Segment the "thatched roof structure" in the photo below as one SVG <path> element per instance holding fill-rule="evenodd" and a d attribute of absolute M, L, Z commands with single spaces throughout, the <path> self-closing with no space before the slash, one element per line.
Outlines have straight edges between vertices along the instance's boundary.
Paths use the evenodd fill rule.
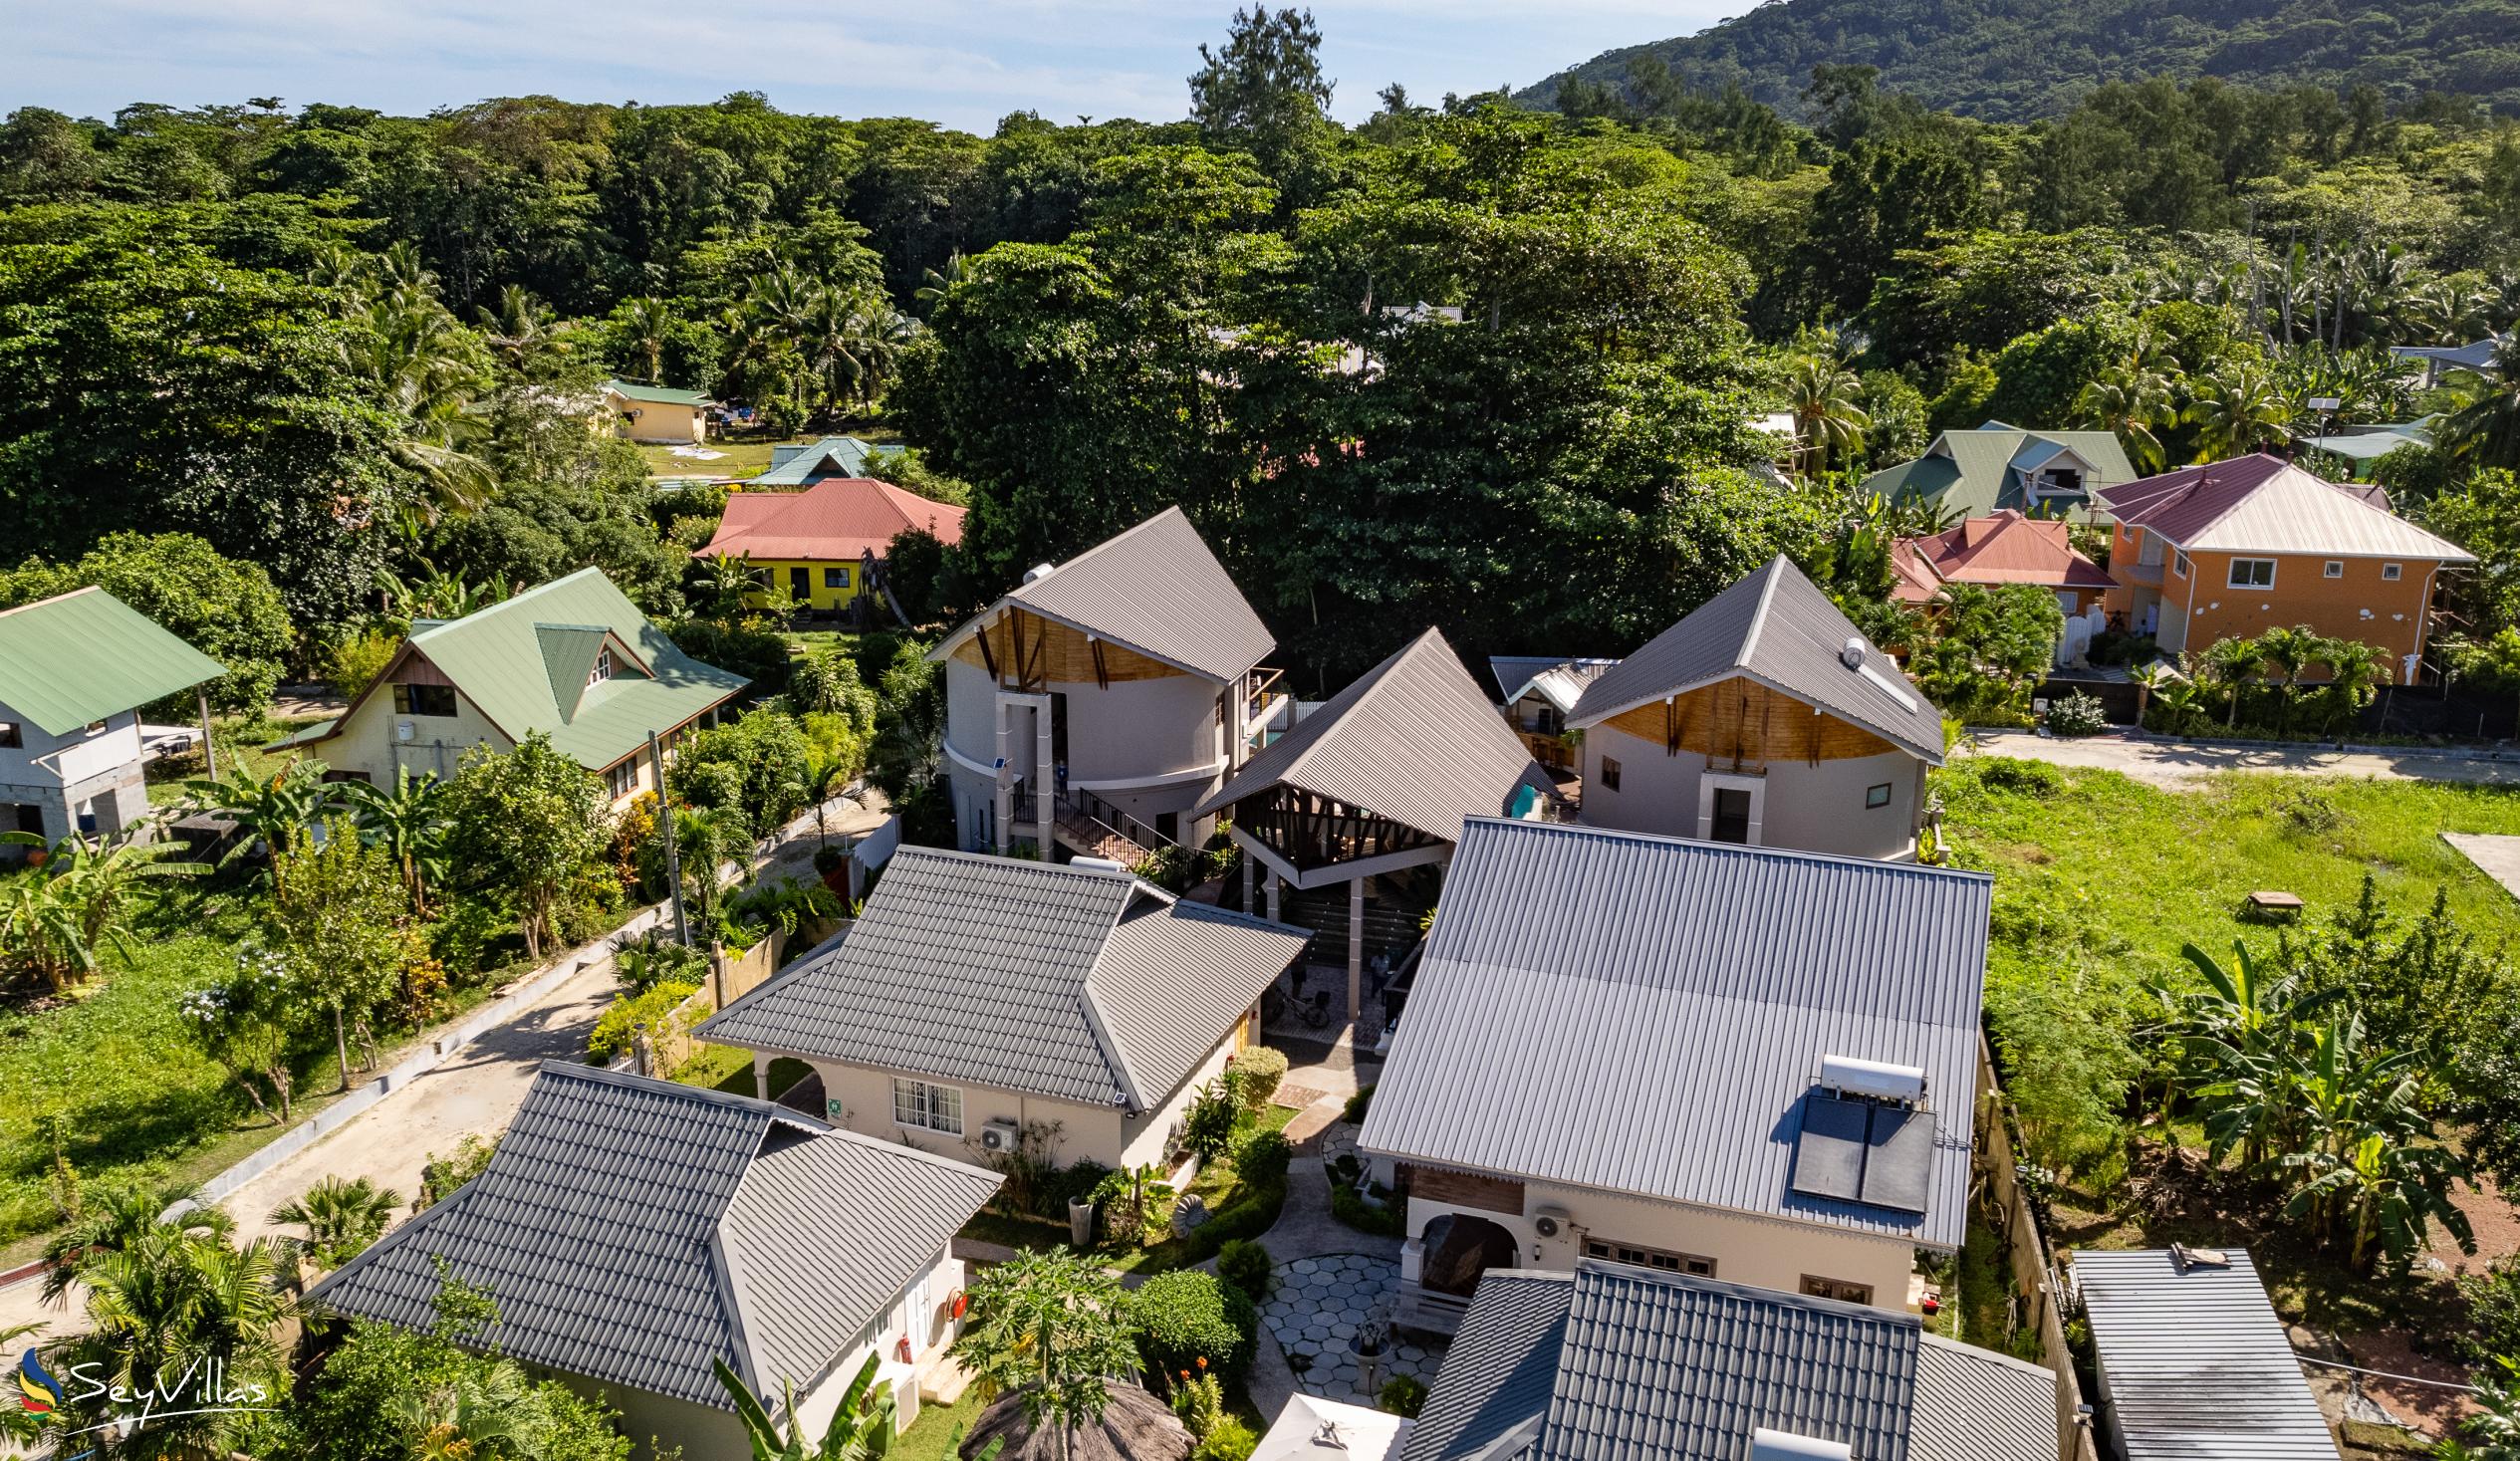
<path fill-rule="evenodd" d="M 1186 1461 L 1196 1443 L 1166 1403 L 1135 1384 L 1114 1382 L 1109 1405 L 1100 1421 L 1077 1429 L 1065 1461 Z M 967 1434 L 958 1452 L 965 1461 L 974 1461 L 994 1439 L 1005 1440 L 998 1461 L 1063 1461 L 1058 1435 L 1051 1429 L 1034 1430 L 1026 1415 L 1022 1390 L 1004 1394 L 982 1412 Z"/>

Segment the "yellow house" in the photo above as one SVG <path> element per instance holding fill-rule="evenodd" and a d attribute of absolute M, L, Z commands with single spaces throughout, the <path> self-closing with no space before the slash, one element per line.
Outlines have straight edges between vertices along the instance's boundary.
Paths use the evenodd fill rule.
<path fill-rule="evenodd" d="M 745 556 L 768 588 L 784 589 L 796 606 L 829 611 L 848 608 L 864 589 L 868 569 L 882 562 L 893 538 L 906 531 L 923 531 L 950 547 L 960 540 L 966 510 L 927 499 L 888 483 L 869 478 L 827 478 L 800 492 L 737 492 L 730 494 L 717 533 L 695 556 Z"/>
<path fill-rule="evenodd" d="M 615 416 L 620 434 L 633 441 L 672 444 L 698 444 L 707 438 L 707 410 L 716 403 L 707 394 L 614 379 L 604 386 L 605 407 Z"/>

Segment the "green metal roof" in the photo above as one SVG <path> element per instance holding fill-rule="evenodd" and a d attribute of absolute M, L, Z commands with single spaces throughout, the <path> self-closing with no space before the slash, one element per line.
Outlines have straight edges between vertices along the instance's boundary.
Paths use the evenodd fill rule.
<path fill-rule="evenodd" d="M 616 379 L 608 382 L 607 389 L 630 399 L 657 403 L 704 407 L 715 403 L 714 398 L 703 392 L 676 389 Z"/>
<path fill-rule="evenodd" d="M 1887 496 L 1928 498 L 1941 508 L 1963 516 L 1983 516 L 2003 507 L 2026 509 L 2031 505 L 2010 465 L 2026 453 L 2044 463 L 2061 445 L 2093 468 L 2086 484 L 2087 491 L 2123 485 L 2138 477 L 2115 433 L 2105 430 L 2032 431 L 1992 421 L 1979 428 L 1947 430 L 1937 436 L 1922 457 L 1870 475 L 1863 487 Z M 2066 515 L 2079 521 L 2089 514 L 2079 506 Z"/>
<path fill-rule="evenodd" d="M 547 731 L 555 748 L 599 771 L 640 747 L 649 731 L 668 731 L 736 694 L 750 682 L 743 676 L 686 656 L 598 569 L 590 568 L 459 619 L 417 629 L 408 640 L 499 728 L 518 741 L 534 730 Z M 617 652 L 611 677 L 591 686 L 584 682 L 606 643 L 618 642 L 649 670 Z"/>
<path fill-rule="evenodd" d="M 48 733 L 59 735 L 224 675 L 226 668 L 102 589 L 91 587 L 0 612 L 0 703 Z"/>

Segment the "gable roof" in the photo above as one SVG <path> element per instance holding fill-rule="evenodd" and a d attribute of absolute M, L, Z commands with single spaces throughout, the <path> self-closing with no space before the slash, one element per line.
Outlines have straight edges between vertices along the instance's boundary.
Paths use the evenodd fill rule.
<path fill-rule="evenodd" d="M 1190 1075 L 1303 947 L 1310 931 L 1174 898 L 1123 872 L 906 847 L 898 852 L 848 937 L 705 1021 L 698 1032 L 722 1044 L 964 1082 L 1130 1111 L 1153 1110 Z"/>
<path fill-rule="evenodd" d="M 2127 1251 L 2084 1250 L 2069 1254 L 2071 1281 L 2083 1302 L 2102 1383 L 2128 1461 L 2335 1461 L 2338 1450 L 2247 1251 L 2215 1250 L 2219 1263 L 2191 1261 L 2184 1250 Z"/>
<path fill-rule="evenodd" d="M 707 393 L 614 379 L 607 382 L 605 389 L 629 399 L 652 403 L 704 407 L 715 404 L 714 399 Z"/>
<path fill-rule="evenodd" d="M 2068 522 L 2058 519 L 2031 519 L 2014 509 L 2004 509 L 1986 517 L 1973 517 L 1938 534 L 1896 539 L 1892 546 L 1893 598 L 1906 603 L 1928 603 L 1948 584 L 1988 585 L 2027 584 L 2063 590 L 2103 592 L 2116 587 L 2106 570 L 2071 547 Z"/>
<path fill-rule="evenodd" d="M 1173 506 L 1012 590 L 941 642 L 929 657 L 941 660 L 1011 605 L 1212 679 L 1229 682 L 1252 668 L 1275 646 L 1275 640 L 1180 509 Z"/>
<path fill-rule="evenodd" d="M 794 493 L 739 491 L 730 493 L 718 529 L 709 543 L 693 551 L 693 557 L 748 554 L 757 559 L 855 563 L 864 556 L 884 557 L 892 538 L 905 531 L 922 530 L 948 546 L 960 543 L 967 510 L 925 499 L 889 483 L 862 477 L 830 477 Z"/>
<path fill-rule="evenodd" d="M 905 448 L 895 445 L 879 445 L 849 436 L 827 436 L 784 455 L 783 459 L 749 481 L 749 486 L 803 486 L 825 476 L 865 478 L 868 465 L 877 458 L 899 453 Z M 775 456 L 786 448 L 774 448 Z"/>
<path fill-rule="evenodd" d="M 2107 492 L 2109 506 L 2123 525 L 2144 528 L 2183 550 L 2430 560 L 2448 563 L 2474 563 L 2468 552 L 2397 517 L 2370 501 L 2367 487 L 2334 484 L 2266 453 L 2254 454 L 2151 476 Z"/>
<path fill-rule="evenodd" d="M 1483 1277 L 1403 1452 L 1404 1461 L 1524 1457 L 1537 1461 L 1600 1461 L 1648 1455 L 1678 1461 L 1741 1461 L 1760 1428 L 1846 1445 L 1863 1461 L 2047 1461 L 2057 1454 L 2054 1376 L 2035 1366 L 1923 1336 L 1919 1320 L 1906 1314 L 1587 1260 L 1572 1273 L 1494 1270 Z"/>
<path fill-rule="evenodd" d="M 1592 681 L 1568 721 L 1577 727 L 1590 727 L 1631 709 L 1742 674 L 1868 730 L 1936 766 L 1943 760 L 1941 716 L 1890 658 L 1871 644 L 1822 591 L 1780 554 L 1770 564 L 1731 586 Z M 1851 668 L 1842 657 L 1850 639 L 1864 644 L 1860 666 Z"/>
<path fill-rule="evenodd" d="M 1445 842 L 1457 841 L 1465 817 L 1499 815 L 1525 785 L 1544 792 L 1550 785 L 1520 740 L 1484 696 L 1440 631 L 1430 627 L 1261 749 L 1194 810 L 1200 817 L 1279 785 L 1297 788 L 1396 822 Z"/>
<path fill-rule="evenodd" d="M 1586 686 L 1620 661 L 1614 659 L 1543 656 L 1491 656 L 1487 662 L 1502 694 L 1502 703 L 1510 707 L 1527 693 L 1539 693 L 1562 713 L 1571 712 Z"/>
<path fill-rule="evenodd" d="M 418 1330 L 432 1326 L 440 1257 L 456 1277 L 489 1290 L 500 1316 L 479 1342 L 530 1363 L 725 1410 L 733 1408 L 709 1364 L 722 1358 L 757 1391 L 775 1399 L 783 1378 L 804 1392 L 922 1271 L 1001 1184 L 997 1173 L 831 1127 L 765 1101 L 558 1061 L 544 1064 L 485 1172 L 317 1285 L 308 1301 L 337 1312 Z"/>
<path fill-rule="evenodd" d="M 1392 1158 L 1794 1220 L 1954 1248 L 1964 1232 L 1978 1025 L 1992 882 L 1982 873 L 1565 826 L 1478 818 L 1466 826 L 1360 1145 Z M 1934 1128 L 1919 1213 L 1794 1190 L 1796 1150 L 1824 1058 L 1834 1055 L 1921 1068 Z M 1616 1109 L 1564 1098 L 1568 1090 L 1622 1092 Z M 1722 1073 L 1719 1080 L 1663 1080 L 1673 1071 Z"/>
<path fill-rule="evenodd" d="M 2477 370 L 2481 370 L 2492 365 L 2506 337 L 2489 334 L 2482 338 L 2463 345 L 2436 347 L 2406 346 L 2391 347 L 2391 355 L 2401 358 L 2425 361 L 2440 365 Z"/>
<path fill-rule="evenodd" d="M 725 701 L 749 684 L 747 677 L 692 659 L 640 612 L 599 568 L 587 568 L 455 620 L 414 625 L 403 652 L 423 656 L 512 741 L 543 730 L 557 749 L 592 770 L 602 770 L 642 747 L 648 731 L 666 732 Z M 301 731 L 289 744 L 313 744 L 338 735 L 362 703 L 391 683 L 399 656 L 340 719 Z M 608 643 L 618 648 L 613 676 L 591 686 L 584 680 Z"/>
<path fill-rule="evenodd" d="M 103 589 L 93 586 L 0 611 L 0 704 L 57 737 L 225 674 L 225 668 Z"/>
<path fill-rule="evenodd" d="M 2032 431 L 1992 420 L 1975 429 L 1953 429 L 1939 433 L 1918 459 L 1870 474 L 1862 483 L 1863 491 L 1896 499 L 1924 499 L 1963 515 L 1982 515 L 2004 507 L 2025 508 L 2031 505 L 2022 474 L 2043 467 L 2062 451 L 2069 451 L 2089 468 L 2085 481 L 2086 491 L 2135 480 L 2137 473 L 2114 432 L 2103 430 Z"/>

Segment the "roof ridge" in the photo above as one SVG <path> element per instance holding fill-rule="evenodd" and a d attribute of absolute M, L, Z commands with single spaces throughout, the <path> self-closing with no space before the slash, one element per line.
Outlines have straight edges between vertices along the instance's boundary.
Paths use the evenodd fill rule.
<path fill-rule="evenodd" d="M 1187 522 L 1186 515 L 1178 505 L 1170 505 L 1141 521 L 1091 546 L 1066 561 L 1053 560 L 1050 566 L 1051 572 L 1039 579 L 1017 585 L 1002 596 L 1000 602 L 1013 598 L 1032 584 L 1069 570 L 1148 530 L 1167 517 L 1178 516 Z"/>
<path fill-rule="evenodd" d="M 1340 709 L 1340 723 L 1386 691 L 1403 663 L 1430 637 L 1440 637 L 1438 626 L 1431 625 L 1362 674 L 1357 683 L 1363 685 L 1356 698 Z M 1283 780 L 1305 764 L 1341 726 L 1335 723 L 1324 725 L 1314 737 L 1299 748 L 1289 760 L 1279 779 Z"/>
<path fill-rule="evenodd" d="M 547 1058 L 537 1067 L 537 1081 L 547 1075 L 602 1084 L 628 1090 L 637 1090 L 734 1108 L 753 1110 L 771 1119 L 785 1119 L 804 1124 L 808 1130 L 820 1135 L 832 1130 L 828 1123 L 805 1113 L 756 1096 L 745 1096 L 711 1088 L 695 1087 L 574 1061 Z"/>
<path fill-rule="evenodd" d="M 1777 572 L 1778 567 L 1786 563 L 1786 556 L 1780 551 L 1763 570 L 1769 576 L 1761 586 L 1758 602 L 1753 611 L 1749 625 L 1737 649 L 1733 664 L 1735 669 L 1746 669 L 1755 655 L 1757 644 L 1772 606 L 1777 583 L 1783 576 Z"/>
<path fill-rule="evenodd" d="M 0 619 L 23 611 L 60 603 L 91 593 L 107 593 L 103 586 L 91 584 L 78 587 L 63 593 L 5 609 L 0 609 Z"/>
<path fill-rule="evenodd" d="M 458 617 L 439 621 L 426 630 L 417 630 L 406 635 L 406 644 L 426 637 L 433 637 L 467 624 L 478 623 L 521 605 L 537 596 L 594 575 L 610 581 L 600 565 L 589 566 L 519 592 L 505 599 Z"/>

